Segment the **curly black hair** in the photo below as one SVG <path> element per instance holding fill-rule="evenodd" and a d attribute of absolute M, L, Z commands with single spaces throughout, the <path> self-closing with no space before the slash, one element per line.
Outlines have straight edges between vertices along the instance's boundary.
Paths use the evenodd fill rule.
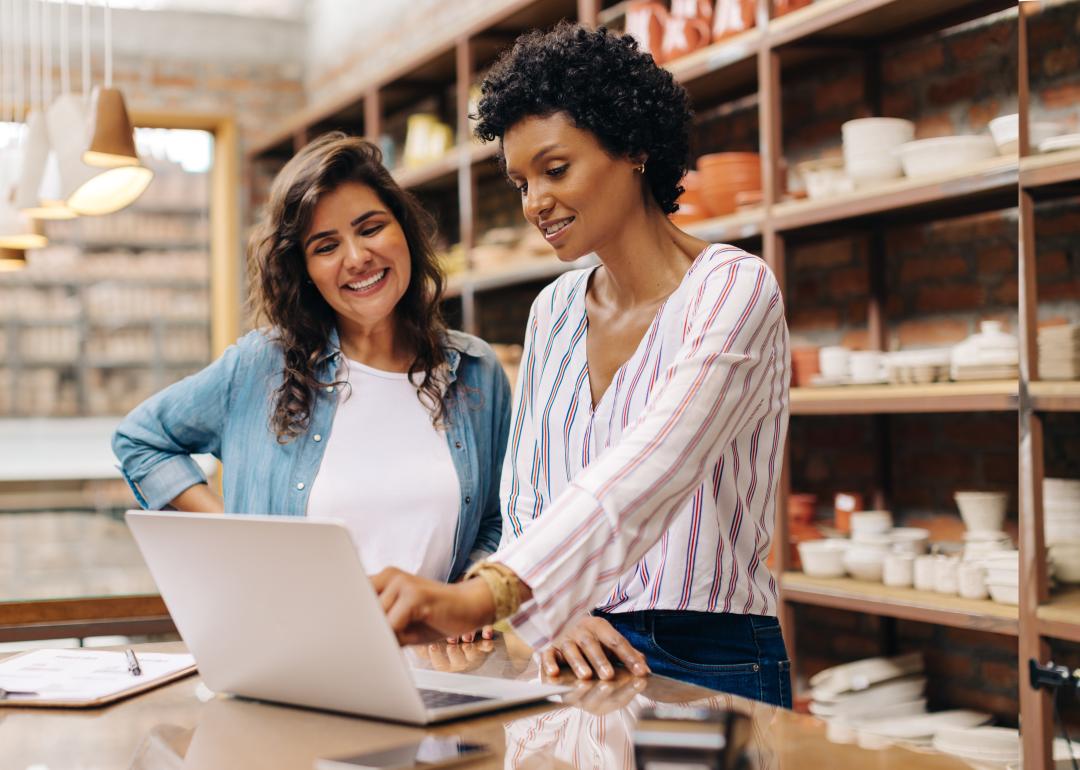
<path fill-rule="evenodd" d="M 519 36 L 512 48 L 501 56 L 482 82 L 475 135 L 488 142 L 500 138 L 523 118 L 566 112 L 577 127 L 591 132 L 608 152 L 615 156 L 647 157 L 645 179 L 658 205 L 667 215 L 678 210 L 677 199 L 684 189 L 679 185 L 689 163 L 689 134 L 692 116 L 688 95 L 669 72 L 659 67 L 650 55 L 639 50 L 632 36 L 615 34 L 602 27 L 595 30 L 564 21 L 548 32 L 532 31 Z"/>

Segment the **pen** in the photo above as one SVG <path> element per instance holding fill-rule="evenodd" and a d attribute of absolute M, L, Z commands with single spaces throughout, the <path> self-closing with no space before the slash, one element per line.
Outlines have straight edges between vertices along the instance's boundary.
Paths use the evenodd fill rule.
<path fill-rule="evenodd" d="M 141 675 L 141 668 L 134 652 L 131 648 L 125 650 L 129 671 L 133 676 L 137 676 Z"/>

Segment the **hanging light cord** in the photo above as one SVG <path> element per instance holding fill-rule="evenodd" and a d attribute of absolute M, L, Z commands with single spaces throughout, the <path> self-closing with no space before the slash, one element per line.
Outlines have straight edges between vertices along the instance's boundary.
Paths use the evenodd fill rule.
<path fill-rule="evenodd" d="M 40 18 L 36 12 L 34 0 L 29 0 L 28 17 L 29 27 L 30 87 L 29 101 L 31 109 L 41 106 L 36 100 L 40 99 L 41 65 L 39 51 Z"/>
<path fill-rule="evenodd" d="M 89 31 L 89 15 L 90 11 L 89 0 L 82 0 L 81 56 L 81 75 L 82 89 L 84 98 L 89 96 L 90 88 L 90 71 L 91 67 L 90 58 Z"/>
<path fill-rule="evenodd" d="M 60 37 L 61 59 L 60 69 L 61 73 L 61 93 L 66 94 L 70 92 L 71 88 L 69 60 L 69 29 L 68 0 L 62 0 L 61 6 L 60 23 Z"/>
<path fill-rule="evenodd" d="M 109 0 L 105 0 L 104 5 L 104 29 L 105 51 L 105 65 L 104 88 L 112 88 L 112 83 L 113 55 L 112 46 L 111 8 Z"/>
<path fill-rule="evenodd" d="M 39 11 L 41 15 L 42 55 L 43 68 L 42 89 L 42 109 L 48 109 L 52 102 L 53 80 L 51 27 L 51 14 L 49 10 L 49 3 L 41 3 Z"/>

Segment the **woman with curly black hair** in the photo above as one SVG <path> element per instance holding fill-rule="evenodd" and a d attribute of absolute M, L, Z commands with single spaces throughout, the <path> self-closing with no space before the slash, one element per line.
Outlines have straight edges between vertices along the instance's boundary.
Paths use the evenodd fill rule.
<path fill-rule="evenodd" d="M 503 538 L 500 550 L 457 586 L 438 586 L 389 569 L 375 579 L 389 618 L 403 641 L 469 628 L 504 616 L 541 655 L 546 673 L 557 673 L 560 658 L 581 677 L 614 675 L 608 653 L 636 673 L 654 672 L 777 704 L 790 705 L 789 665 L 777 617 L 777 586 L 767 567 L 788 415 L 788 337 L 779 285 L 763 261 L 733 246 L 707 243 L 678 229 L 671 221 L 687 164 L 690 111 L 685 91 L 629 38 L 564 23 L 548 33 L 528 33 L 497 63 L 483 83 L 477 135 L 500 142 L 507 176 L 521 194 L 523 212 L 564 261 L 595 253 L 600 266 L 568 272 L 542 291 L 531 308 L 502 481 Z"/>
<path fill-rule="evenodd" d="M 120 425 L 112 442 L 126 477 L 144 508 L 337 518 L 349 526 L 366 566 L 374 571 L 391 564 L 439 580 L 456 579 L 470 563 L 497 548 L 501 525 L 498 488 L 509 420 L 509 384 L 491 348 L 474 337 L 445 329 L 439 310 L 444 281 L 433 250 L 434 220 L 382 165 L 379 148 L 362 139 L 334 132 L 313 141 L 288 162 L 273 184 L 265 214 L 250 242 L 254 305 L 269 326 L 250 332 L 202 371 L 163 390 L 136 408 Z M 224 500 L 215 493 L 189 455 L 210 452 L 222 460 Z"/>

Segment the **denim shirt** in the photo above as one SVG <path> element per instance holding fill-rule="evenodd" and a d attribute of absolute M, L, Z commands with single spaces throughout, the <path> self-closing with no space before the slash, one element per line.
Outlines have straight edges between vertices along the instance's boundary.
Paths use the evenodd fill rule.
<path fill-rule="evenodd" d="M 318 390 L 307 431 L 281 445 L 270 426 L 275 391 L 282 381 L 283 353 L 271 333 L 258 329 L 241 338 L 205 369 L 164 389 L 135 408 L 118 427 L 111 444 L 139 504 L 147 509 L 162 509 L 184 490 L 207 479 L 190 455 L 210 453 L 223 462 L 224 510 L 234 513 L 305 516 L 310 490 L 320 467 L 342 389 L 329 385 Z M 506 375 L 488 344 L 462 332 L 448 331 L 445 346 L 448 369 L 446 438 L 459 480 L 461 498 L 450 576 L 454 580 L 474 561 L 497 550 L 501 534 L 499 483 L 510 418 L 510 392 Z M 335 331 L 316 371 L 319 381 L 333 382 L 340 349 Z M 422 483 L 424 468 L 416 468 L 417 483 Z"/>

